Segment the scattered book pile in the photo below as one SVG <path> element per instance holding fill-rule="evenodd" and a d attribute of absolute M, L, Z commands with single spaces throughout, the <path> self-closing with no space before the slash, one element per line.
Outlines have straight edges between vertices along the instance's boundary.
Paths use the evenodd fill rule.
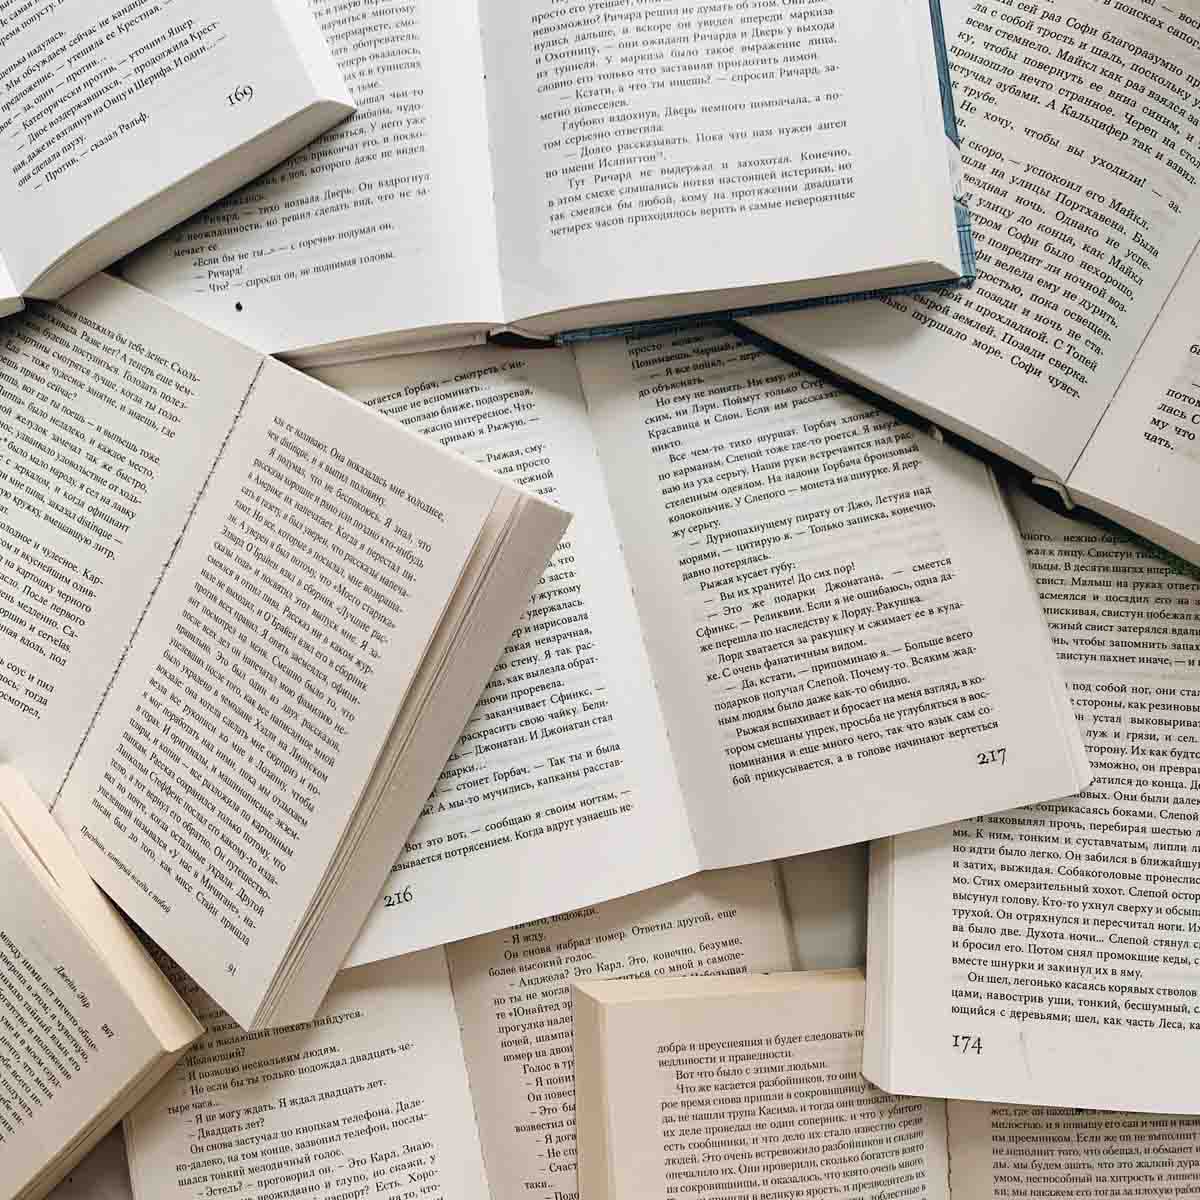
<path fill-rule="evenodd" d="M 0 875 L 0 1200 L 203 1200 L 225 1196 L 461 1200 L 782 1197 L 1200 1196 L 1199 1028 L 1200 470 L 1200 3 L 1125 5 L 932 2 L 585 7 L 515 0 L 500 19 L 471 0 L 429 6 L 83 0 L 0 3 Z"/>

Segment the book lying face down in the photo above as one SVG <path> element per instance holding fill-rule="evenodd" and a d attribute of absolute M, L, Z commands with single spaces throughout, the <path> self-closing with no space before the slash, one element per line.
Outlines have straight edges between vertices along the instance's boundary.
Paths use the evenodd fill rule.
<path fill-rule="evenodd" d="M 47 799 L 94 877 L 126 912 L 248 1027 L 311 1017 L 360 926 L 567 521 L 562 510 L 342 396 L 178 314 L 128 285 L 101 275 L 55 306 L 41 305 L 6 326 L 0 378 L 10 438 L 25 448 L 5 471 L 10 502 L 0 530 L 8 577 L 26 588 L 5 605 L 5 704 L 0 739 Z"/>

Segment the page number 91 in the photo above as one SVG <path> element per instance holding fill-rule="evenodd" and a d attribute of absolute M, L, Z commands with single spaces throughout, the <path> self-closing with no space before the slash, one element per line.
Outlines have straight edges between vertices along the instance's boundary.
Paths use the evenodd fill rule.
<path fill-rule="evenodd" d="M 229 106 L 234 106 L 245 101 L 252 99 L 255 93 L 253 86 L 249 84 L 240 85 L 227 95 L 226 99 Z"/>

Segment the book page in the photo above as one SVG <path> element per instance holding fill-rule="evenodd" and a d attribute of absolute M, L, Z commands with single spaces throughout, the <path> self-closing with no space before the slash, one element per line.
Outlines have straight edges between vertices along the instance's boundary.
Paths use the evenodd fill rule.
<path fill-rule="evenodd" d="M 1062 691 L 1022 553 L 992 476 L 982 464 L 718 331 L 702 330 L 582 345 L 577 355 L 661 699 L 682 779 L 704 866 L 720 866 L 858 842 L 892 828 L 925 827 L 960 813 L 1009 807 L 1014 775 L 1045 798 L 1071 793 L 1079 784 Z"/>
<path fill-rule="evenodd" d="M 316 371 L 314 375 L 399 422 L 438 440 L 576 514 L 519 624 L 351 955 L 353 964 L 457 939 L 648 887 L 698 869 L 692 841 L 573 362 L 568 351 L 546 349 L 524 352 L 482 348 L 374 361 Z"/>
<path fill-rule="evenodd" d="M 933 39 L 924 0 L 842 2 L 811 9 L 768 0 L 745 12 L 732 1 L 647 10 L 635 0 L 574 7 L 550 0 L 522 0 L 514 5 L 482 5 L 506 313 L 510 322 L 551 310 L 637 297 L 806 280 L 912 262 L 959 263 L 947 153 L 932 77 Z"/>
<path fill-rule="evenodd" d="M 3 253 L 21 291 L 79 241 L 209 162 L 294 115 L 314 100 L 313 88 L 275 3 L 240 4 L 235 0 L 133 0 L 65 0 L 16 6 L 0 16 L 0 224 L 20 237 L 6 237 Z"/>
<path fill-rule="evenodd" d="M 1102 1113 L 1079 1109 L 1025 1107 L 951 1102 L 946 1106 L 951 1165 L 951 1184 L 954 1200 L 991 1200 L 995 1197 L 1043 1194 L 1071 1197 L 1075 1200 L 1127 1200 L 1148 1196 L 1200 1196 L 1200 1119 L 1133 1113 Z"/>
<path fill-rule="evenodd" d="M 496 1197 L 538 1192 L 563 1198 L 576 1196 L 576 1156 L 571 983 L 578 979 L 718 974 L 789 970 L 792 966 L 777 875 L 771 863 L 696 876 L 596 907 L 572 911 L 446 947 L 490 1187 Z"/>
<path fill-rule="evenodd" d="M 606 1003 L 599 1053 L 604 1069 L 604 1097 L 597 1095 L 600 1080 L 579 1070 L 580 1114 L 601 1104 L 608 1124 L 609 1191 L 591 1190 L 586 1152 L 580 1166 L 583 1196 L 682 1195 L 709 1200 L 729 1193 L 732 1182 L 742 1195 L 811 1194 L 916 1195 L 941 1200 L 948 1196 L 944 1106 L 940 1103 L 886 1095 L 861 1076 L 863 982 L 858 971 L 750 978 L 742 981 L 692 981 L 694 994 L 682 994 L 686 984 L 638 999 Z"/>
<path fill-rule="evenodd" d="M 50 1194 L 48 1200 L 132 1200 L 132 1192 L 122 1130 L 118 1127 L 105 1137 L 96 1147 Z"/>
<path fill-rule="evenodd" d="M 1095 775 L 1092 785 L 1075 798 L 905 836 L 895 841 L 892 1014 L 900 1031 L 891 1048 L 893 1085 L 919 1093 L 1016 1103 L 1057 1104 L 1174 1113 L 1198 1109 L 1194 1088 L 1200 1009 L 1195 940 L 1200 921 L 1196 795 L 1200 794 L 1200 585 L 1113 535 L 1065 520 L 1018 496 L 1018 516 Z"/>
<path fill-rule="evenodd" d="M 118 1096 L 160 1057 L 163 1050 L 148 1024 L 84 935 L 62 908 L 53 881 L 8 821 L 0 817 L 0 875 L 5 881 L 5 902 L 0 918 L 0 1145 L 3 1151 L 5 1187 L 15 1196 L 99 1122 Z"/>
<path fill-rule="evenodd" d="M 248 1036 L 201 991 L 187 996 L 209 1033 L 125 1121 L 129 1160 L 136 1200 L 203 1200 L 220 1195 L 277 1197 L 314 1194 L 352 1200 L 369 1196 L 422 1197 L 426 1200 L 487 1200 L 488 1195 L 443 952 L 434 951 L 340 973 L 314 1021 Z"/>
<path fill-rule="evenodd" d="M 267 359 L 64 788 L 59 817 L 97 882 L 227 1010 L 244 1023 L 252 1022 L 343 837 L 420 661 L 499 492 L 499 481 L 276 362 Z"/>
<path fill-rule="evenodd" d="M 497 325 L 502 318 L 477 3 L 473 0 L 425 0 L 348 6 L 335 0 L 308 0 L 359 108 L 356 114 L 269 173 L 168 234 L 124 265 L 125 276 L 207 323 L 270 353 L 288 352 L 335 341 L 421 327 L 472 322 Z"/>
<path fill-rule="evenodd" d="M 1130 527 L 1195 562 L 1200 560 L 1200 320 L 1200 253 L 1195 252 L 1108 411 L 1068 481 L 1072 495 L 1107 512 Z"/>
<path fill-rule="evenodd" d="M 894 298 L 853 309 L 751 319 L 752 327 L 837 368 L 1039 472 L 1064 481 L 1109 402 L 1200 234 L 1200 157 L 1193 100 L 1200 77 L 1199 15 L 1193 0 L 1173 6 L 1102 5 L 1080 0 L 1028 7 L 971 0 L 943 0 L 948 24 L 959 29 L 950 57 L 963 139 L 963 162 L 978 245 L 979 282 L 970 290 Z"/>
<path fill-rule="evenodd" d="M 56 306 L 34 304 L 26 315 L 6 322 L 0 335 L 0 428 L 6 449 L 0 462 L 0 759 L 17 767 L 46 802 L 52 802 L 258 367 L 258 357 L 201 328 L 182 328 L 170 310 L 123 284 L 101 275 Z"/>

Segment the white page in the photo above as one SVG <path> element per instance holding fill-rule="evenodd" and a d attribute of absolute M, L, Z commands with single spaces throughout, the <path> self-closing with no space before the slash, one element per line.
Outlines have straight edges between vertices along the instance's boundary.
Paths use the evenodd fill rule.
<path fill-rule="evenodd" d="M 1200 253 L 1196 252 L 1159 316 L 1114 401 L 1068 480 L 1072 496 L 1110 513 L 1127 525 L 1195 562 L 1200 561 L 1200 293 Z"/>
<path fill-rule="evenodd" d="M 337 0 L 308 0 L 359 108 L 353 117 L 268 174 L 168 235 L 126 264 L 125 276 L 200 319 L 271 354 L 415 327 L 474 322 L 497 324 L 502 318 L 477 4 L 474 0 L 428 0 L 416 5 L 391 1 L 348 8 Z"/>
<path fill-rule="evenodd" d="M 173 0 L 167 5 L 110 0 L 64 0 L 60 3 L 28 6 L 0 22 L 0 84 L 7 102 L 0 117 L 0 207 L 8 266 L 22 291 L 77 242 L 199 168 L 295 114 L 313 100 L 312 85 L 274 3 L 245 4 L 235 0 Z"/>
<path fill-rule="evenodd" d="M 349 957 L 353 964 L 480 933 L 651 886 L 697 869 L 695 854 L 572 359 L 566 350 L 522 352 L 484 348 L 368 362 L 313 372 L 321 379 L 577 513 L 531 601 L 380 899 Z"/>
<path fill-rule="evenodd" d="M 892 1015 L 891 1084 L 911 1092 L 1017 1103 L 1060 1104 L 1173 1113 L 1200 1110 L 1193 1082 L 1200 1060 L 1196 1042 L 1197 971 L 1192 942 L 1200 913 L 1196 885 L 1194 798 L 1200 785 L 1200 708 L 1196 685 L 1200 654 L 1200 587 L 1118 537 L 1069 522 L 1018 496 L 1017 511 L 1096 776 L 1091 787 L 1074 799 L 897 838 L 891 900 Z"/>
<path fill-rule="evenodd" d="M 63 790 L 58 815 L 91 872 L 113 898 L 229 1012 L 250 1024 L 338 847 L 421 659 L 499 492 L 499 482 L 276 362 L 267 359 Z"/>
<path fill-rule="evenodd" d="M 1133 1113 L 1101 1113 L 1084 1110 L 949 1102 L 946 1109 L 951 1166 L 951 1189 L 954 1200 L 990 1200 L 1001 1195 L 1050 1194 L 1081 1200 L 1128 1200 L 1149 1195 L 1193 1198 L 1200 1195 L 1200 1171 L 1196 1153 L 1200 1150 L 1200 1119 Z"/>
<path fill-rule="evenodd" d="M 446 947 L 489 1183 L 494 1197 L 542 1191 L 569 1197 L 576 1195 L 571 982 L 578 979 L 743 973 L 788 970 L 793 966 L 775 866 L 765 865 L 707 873 L 594 907 L 565 913 Z"/>
<path fill-rule="evenodd" d="M 0 920 L 0 1142 L 3 1146 L 5 1187 L 16 1196 L 74 1141 L 87 1133 L 104 1110 L 162 1055 L 158 1039 L 88 939 L 63 910 L 53 882 L 27 846 L 14 840 L 20 836 L 6 819 L 0 825 L 0 875 L 5 881 L 5 904 Z"/>
<path fill-rule="evenodd" d="M 5 325 L 0 340 L 0 426 L 7 448 L 0 469 L 0 756 L 17 767 L 47 803 L 53 800 L 257 369 L 257 357 L 198 327 L 181 336 L 176 319 L 164 306 L 103 275 L 72 293 L 59 308 L 39 305 Z"/>
<path fill-rule="evenodd" d="M 1065 700 L 1016 534 L 988 469 L 903 424 L 718 332 L 693 331 L 643 339 L 615 339 L 579 347 L 577 356 L 658 686 L 704 866 L 720 866 L 862 841 L 889 827 L 920 828 L 962 813 L 1009 807 L 1014 775 L 1042 799 L 1071 793 L 1079 786 L 1074 735 L 1063 719 Z"/>
<path fill-rule="evenodd" d="M 580 1122 L 605 1119 L 609 1191 L 591 1190 L 586 1145 L 581 1172 L 584 1198 L 680 1194 L 719 1195 L 712 1182 L 730 1183 L 744 1196 L 815 1195 L 915 1196 L 943 1200 L 949 1196 L 944 1105 L 882 1093 L 861 1077 L 863 984 L 860 972 L 786 974 L 758 979 L 676 981 L 636 998 L 617 995 L 601 1009 L 603 1025 L 598 1037 L 604 1079 L 579 1073 Z"/>
<path fill-rule="evenodd" d="M 132 1200 L 132 1192 L 122 1132 L 118 1126 L 95 1147 L 50 1194 L 48 1200 Z"/>
<path fill-rule="evenodd" d="M 0 317 L 9 315 L 20 310 L 24 306 L 20 291 L 13 280 L 3 259 L 0 254 Z"/>
<path fill-rule="evenodd" d="M 963 160 L 979 251 L 980 280 L 972 290 L 897 298 L 844 310 L 752 318 L 750 326 L 842 371 L 1044 474 L 1064 480 L 1110 400 L 1200 233 L 1200 189 L 1191 101 L 1200 69 L 1193 0 L 1144 20 L 1142 10 L 1067 0 L 1030 11 L 980 0 L 944 0 L 948 24 L 959 31 L 950 56 L 964 140 Z"/>
<path fill-rule="evenodd" d="M 246 1035 L 202 993 L 190 993 L 189 1001 L 208 1027 L 208 1034 L 125 1122 L 136 1200 L 162 1200 L 181 1191 L 188 1196 L 221 1196 L 220 1186 L 233 1186 L 232 1195 L 303 1195 L 306 1187 L 332 1197 L 421 1196 L 431 1200 L 484 1200 L 488 1198 L 444 955 L 436 950 L 340 973 L 315 1020 L 262 1035 Z"/>
<path fill-rule="evenodd" d="M 546 311 L 629 298 L 811 279 L 909 262 L 959 262 L 944 133 L 930 113 L 926 65 L 934 55 L 929 13 L 925 0 L 839 0 L 812 11 L 769 0 L 749 14 L 730 0 L 705 8 L 646 10 L 637 0 L 571 9 L 543 0 L 520 0 L 506 5 L 482 5 L 506 314 L 513 321 Z"/>

